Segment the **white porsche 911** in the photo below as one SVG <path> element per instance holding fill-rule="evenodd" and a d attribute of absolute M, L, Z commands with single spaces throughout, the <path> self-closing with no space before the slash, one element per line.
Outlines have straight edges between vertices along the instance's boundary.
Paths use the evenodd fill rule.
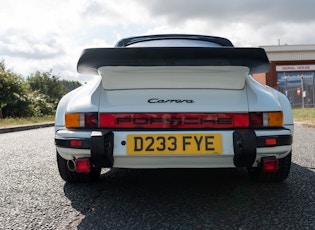
<path fill-rule="evenodd" d="M 260 181 L 280 182 L 286 179 L 290 171 L 293 133 L 293 117 L 290 103 L 283 94 L 254 80 L 250 74 L 269 72 L 269 62 L 264 50 L 260 48 L 235 48 L 231 42 L 225 38 L 195 35 L 178 35 L 168 34 L 126 38 L 118 42 L 114 48 L 93 48 L 84 50 L 78 62 L 78 72 L 84 74 L 95 74 L 100 76 L 87 84 L 71 92 L 63 97 L 57 108 L 55 124 L 55 141 L 57 152 L 57 163 L 61 177 L 68 182 L 88 182 L 98 179 L 102 168 L 217 168 L 246 167 L 251 178 Z"/>

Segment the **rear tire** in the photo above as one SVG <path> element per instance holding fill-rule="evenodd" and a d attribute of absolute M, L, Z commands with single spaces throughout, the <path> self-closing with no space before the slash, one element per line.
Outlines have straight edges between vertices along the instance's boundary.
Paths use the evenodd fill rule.
<path fill-rule="evenodd" d="M 262 167 L 249 167 L 248 169 L 248 173 L 251 179 L 255 181 L 262 182 L 281 182 L 285 180 L 288 176 L 290 171 L 292 154 L 292 150 L 287 156 L 281 159 L 279 159 L 279 163 L 278 166 L 279 168 L 277 172 L 263 172 Z"/>
<path fill-rule="evenodd" d="M 79 173 L 71 171 L 69 169 L 67 165 L 67 160 L 66 160 L 60 156 L 58 152 L 57 153 L 57 162 L 58 168 L 61 178 L 67 182 L 74 183 L 86 183 L 93 182 L 98 180 L 100 176 L 101 169 L 98 169 L 92 168 L 90 173 Z"/>

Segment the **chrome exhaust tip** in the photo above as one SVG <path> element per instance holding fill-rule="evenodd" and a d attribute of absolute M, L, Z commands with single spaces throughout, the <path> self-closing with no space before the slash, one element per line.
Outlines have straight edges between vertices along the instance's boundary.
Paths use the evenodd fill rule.
<path fill-rule="evenodd" d="M 69 171 L 74 172 L 76 171 L 76 164 L 74 160 L 68 160 L 67 162 L 67 166 L 69 170 Z"/>

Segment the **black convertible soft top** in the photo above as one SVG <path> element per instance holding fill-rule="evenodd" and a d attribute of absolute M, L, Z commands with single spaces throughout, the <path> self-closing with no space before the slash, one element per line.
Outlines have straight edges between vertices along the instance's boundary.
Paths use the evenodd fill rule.
<path fill-rule="evenodd" d="M 184 38 L 184 35 L 156 35 L 154 36 L 148 36 L 134 37 L 121 40 L 116 46 L 115 48 L 95 48 L 83 50 L 77 66 L 78 72 L 86 74 L 98 74 L 98 68 L 105 66 L 188 66 L 245 66 L 249 68 L 251 73 L 261 73 L 269 71 L 269 60 L 263 48 L 235 48 L 229 40 L 222 38 L 206 36 L 188 35 Z M 222 45 L 221 47 L 125 47 L 126 45 L 144 41 L 160 39 L 175 39 L 173 38 L 196 39 L 206 41 L 210 41 Z"/>
<path fill-rule="evenodd" d="M 213 36 L 198 35 L 188 34 L 159 34 L 161 35 L 156 35 L 138 36 L 126 38 L 122 39 L 116 43 L 115 47 L 124 47 L 137 43 L 147 41 L 159 40 L 176 39 L 181 39 L 196 40 L 210 42 L 216 43 L 222 46 L 226 46 L 233 47 L 233 45 L 231 41 L 225 38 Z"/>

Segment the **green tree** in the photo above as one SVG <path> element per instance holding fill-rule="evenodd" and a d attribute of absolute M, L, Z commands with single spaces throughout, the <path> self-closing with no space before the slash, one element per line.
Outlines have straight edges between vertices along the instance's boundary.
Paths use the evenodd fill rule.
<path fill-rule="evenodd" d="M 11 117 L 21 117 L 38 116 L 54 114 L 54 113 L 59 101 L 63 95 L 81 85 L 79 82 L 73 81 L 59 80 L 59 77 L 53 74 L 52 71 L 42 73 L 37 71 L 26 79 L 7 69 L 4 60 L 0 60 L 0 118 Z"/>
<path fill-rule="evenodd" d="M 0 63 L 0 71 L 6 71 L 6 66 L 4 60 L 1 60 Z"/>
<path fill-rule="evenodd" d="M 28 89 L 26 85 L 25 81 L 22 77 L 7 69 L 5 64 L 3 60 L 0 63 L 0 118 L 11 117 L 20 117 L 24 116 L 26 117 L 34 115 L 34 111 L 32 105 L 32 100 L 28 94 Z"/>
<path fill-rule="evenodd" d="M 52 71 L 42 73 L 37 71 L 26 79 L 30 87 L 30 89 L 38 95 L 41 95 L 41 99 L 51 104 L 56 108 L 59 101 L 64 94 L 66 94 L 66 90 L 64 86 L 60 80 L 59 82 L 59 77 L 53 74 Z"/>
<path fill-rule="evenodd" d="M 65 80 L 61 80 L 61 82 L 64 86 L 67 93 L 81 86 L 81 83 L 77 81 L 71 81 Z"/>

